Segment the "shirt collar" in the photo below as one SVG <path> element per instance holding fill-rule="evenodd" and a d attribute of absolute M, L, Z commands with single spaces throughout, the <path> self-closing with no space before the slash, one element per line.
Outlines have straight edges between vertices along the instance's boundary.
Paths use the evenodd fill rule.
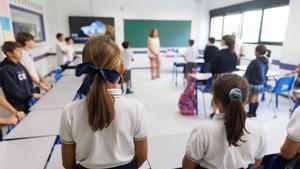
<path fill-rule="evenodd" d="M 122 90 L 120 89 L 108 89 L 109 93 L 114 97 L 121 97 L 122 95 Z"/>
<path fill-rule="evenodd" d="M 224 119 L 224 115 L 226 114 L 223 113 L 218 113 L 213 116 L 213 120 L 223 120 Z"/>

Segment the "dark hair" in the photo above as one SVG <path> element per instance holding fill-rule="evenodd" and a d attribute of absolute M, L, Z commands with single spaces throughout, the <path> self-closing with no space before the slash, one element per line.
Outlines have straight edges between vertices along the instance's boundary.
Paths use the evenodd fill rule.
<path fill-rule="evenodd" d="M 152 28 L 149 34 L 149 37 L 153 38 L 154 36 L 154 32 L 159 30 L 156 29 L 158 28 Z"/>
<path fill-rule="evenodd" d="M 227 139 L 229 146 L 233 145 L 234 146 L 239 146 L 238 141 L 245 142 L 241 137 L 244 135 L 244 131 L 248 132 L 245 127 L 246 117 L 247 119 L 246 113 L 244 108 L 244 104 L 247 100 L 248 96 L 248 85 L 245 79 L 237 75 L 230 74 L 226 74 L 216 80 L 213 84 L 212 89 L 213 97 L 222 104 L 225 110 L 224 114 L 225 123 L 224 121 L 226 131 Z M 231 94 L 233 90 L 238 90 L 241 98 L 234 98 Z"/>
<path fill-rule="evenodd" d="M 226 46 L 228 46 L 229 52 L 232 53 L 234 52 L 235 41 L 233 37 L 230 35 L 226 35 L 222 37 L 222 39 L 225 43 Z"/>
<path fill-rule="evenodd" d="M 64 35 L 61 33 L 57 33 L 56 36 L 57 40 L 58 39 Z"/>
<path fill-rule="evenodd" d="M 215 43 L 215 38 L 213 37 L 209 37 L 208 40 L 210 42 L 213 44 Z"/>
<path fill-rule="evenodd" d="M 129 41 L 125 41 L 122 43 L 122 47 L 125 49 L 128 49 L 130 45 L 130 42 Z"/>
<path fill-rule="evenodd" d="M 194 44 L 194 40 L 190 39 L 188 42 L 190 46 L 193 46 Z"/>
<path fill-rule="evenodd" d="M 115 102 L 113 96 L 108 92 L 107 87 L 107 83 L 99 76 L 95 76 L 93 80 L 92 84 L 87 95 L 86 103 L 87 105 L 88 121 L 93 131 L 102 130 L 108 127 L 113 121 L 115 117 L 115 111 L 114 104 Z M 88 63 L 92 63 L 98 67 L 107 69 L 118 70 L 122 63 L 121 53 L 119 48 L 113 40 L 106 36 L 97 36 L 87 41 L 83 49 L 82 55 L 83 57 L 83 62 Z"/>
<path fill-rule="evenodd" d="M 24 47 L 26 45 L 26 41 L 27 42 L 31 40 L 34 40 L 34 36 L 32 34 L 25 32 L 20 32 L 16 34 L 16 41 L 21 45 Z"/>
<path fill-rule="evenodd" d="M 5 55 L 7 55 L 8 52 L 12 52 L 11 53 L 17 48 L 22 48 L 22 46 L 17 42 L 10 41 L 6 41 L 2 46 L 2 50 Z"/>
<path fill-rule="evenodd" d="M 65 40 L 67 42 L 71 40 L 75 40 L 71 37 L 66 37 Z"/>
<path fill-rule="evenodd" d="M 255 49 L 256 52 L 260 55 L 265 55 L 266 53 L 266 56 L 270 58 L 271 56 L 271 50 L 268 50 L 265 45 L 259 44 L 261 45 L 258 45 Z"/>

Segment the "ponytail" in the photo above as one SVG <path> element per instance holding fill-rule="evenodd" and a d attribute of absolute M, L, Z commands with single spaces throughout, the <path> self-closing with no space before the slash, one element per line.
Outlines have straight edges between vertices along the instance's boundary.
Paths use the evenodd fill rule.
<path fill-rule="evenodd" d="M 222 104 L 225 109 L 224 116 L 224 122 L 226 133 L 226 135 L 229 146 L 233 145 L 234 146 L 240 146 L 239 142 L 247 142 L 241 138 L 244 134 L 244 131 L 248 132 L 245 127 L 246 121 L 247 115 L 246 117 L 246 112 L 244 108 L 244 104 L 248 95 L 248 87 L 247 82 L 242 78 L 237 75 L 233 75 L 229 74 L 221 77 L 215 81 L 212 88 L 213 92 L 213 96 Z"/>
<path fill-rule="evenodd" d="M 269 59 L 271 56 L 271 52 L 272 54 L 271 50 L 267 49 L 265 45 L 261 44 L 259 44 L 255 49 L 256 53 L 258 53 L 258 55 L 266 55 Z"/>
<path fill-rule="evenodd" d="M 230 35 L 226 35 L 222 37 L 222 39 L 225 43 L 226 46 L 228 46 L 228 49 L 230 53 L 233 53 L 235 49 L 235 42 L 234 38 Z"/>
<path fill-rule="evenodd" d="M 99 76 L 95 76 L 95 78 L 87 95 L 86 104 L 87 102 L 88 116 L 88 121 L 93 131 L 101 130 L 108 127 L 114 119 L 115 118 L 114 101 L 113 97 L 109 92 L 107 89 L 106 84 Z"/>
<path fill-rule="evenodd" d="M 266 55 L 269 59 L 271 56 L 271 52 L 272 54 L 271 50 L 267 49 L 266 52 L 267 54 Z"/>

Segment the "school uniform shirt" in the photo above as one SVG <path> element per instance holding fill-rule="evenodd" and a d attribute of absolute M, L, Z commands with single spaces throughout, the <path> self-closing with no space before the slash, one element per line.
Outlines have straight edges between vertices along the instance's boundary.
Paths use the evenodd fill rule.
<path fill-rule="evenodd" d="M 247 68 L 245 75 L 246 79 L 247 79 L 249 84 L 254 85 L 263 85 L 266 81 L 266 76 L 269 68 L 268 65 L 268 59 L 264 56 L 260 56 L 255 59 L 251 61 L 251 62 Z"/>
<path fill-rule="evenodd" d="M 241 51 L 241 49 L 243 46 L 243 42 L 238 38 L 236 38 L 235 43 L 234 49 L 237 55 L 239 55 Z"/>
<path fill-rule="evenodd" d="M 197 62 L 197 58 L 199 54 L 198 50 L 196 49 L 198 48 L 192 47 L 191 46 L 187 48 L 184 55 L 184 58 L 187 63 L 195 63 Z"/>
<path fill-rule="evenodd" d="M 56 47 L 56 53 L 58 61 L 58 65 L 63 65 L 65 64 L 64 60 L 65 62 L 65 57 L 66 57 L 63 52 L 64 51 L 66 50 L 65 44 L 62 42 L 57 42 Z"/>
<path fill-rule="evenodd" d="M 300 142 L 300 107 L 298 107 L 293 113 L 289 122 L 286 129 L 287 131 L 287 136 L 292 140 L 297 141 L 295 142 Z M 300 155 L 300 151 L 299 149 L 299 153 Z"/>
<path fill-rule="evenodd" d="M 156 54 L 152 53 L 148 48 L 148 56 L 151 57 L 157 57 L 154 55 L 157 54 L 161 53 L 160 52 L 160 41 L 159 37 L 154 38 L 148 37 L 149 42 L 151 47 L 152 47 L 153 52 L 156 52 L 154 53 Z"/>
<path fill-rule="evenodd" d="M 237 59 L 236 53 L 234 52 L 231 53 L 228 48 L 224 48 L 226 49 L 221 49 L 217 54 L 215 58 L 212 60 L 211 67 L 211 72 L 214 74 L 230 73 L 236 69 Z"/>
<path fill-rule="evenodd" d="M 69 62 L 73 61 L 74 57 L 75 50 L 74 49 L 72 45 L 66 45 L 65 47 L 68 52 L 69 53 L 65 56 L 63 61 L 64 61 L 65 64 L 67 61 L 71 61 Z"/>
<path fill-rule="evenodd" d="M 249 164 L 253 164 L 255 161 L 255 159 L 262 159 L 266 153 L 266 137 L 265 133 L 263 129 L 259 124 L 255 122 L 250 120 L 246 120 L 246 128 L 249 133 L 248 134 L 245 130 L 242 139 L 247 142 L 240 142 L 238 147 L 232 146 L 229 147 L 226 135 L 226 132 L 224 122 L 224 114 L 222 113 L 214 115 L 213 120 L 207 121 L 203 121 L 199 127 L 193 130 L 187 144 L 186 151 L 186 157 L 192 161 L 198 163 L 202 167 L 212 169 L 228 169 L 247 168 Z"/>
<path fill-rule="evenodd" d="M 91 169 L 106 168 L 110 168 L 127 164 L 133 160 L 135 154 L 134 145 L 134 140 L 141 141 L 147 137 L 147 120 L 145 108 L 141 103 L 134 99 L 125 98 L 121 95 L 122 91 L 118 89 L 108 90 L 113 96 L 115 100 L 115 118 L 108 128 L 95 132 L 92 130 L 88 122 L 88 117 L 86 99 L 76 101 L 66 106 L 63 111 L 60 128 L 60 135 L 63 143 L 68 144 L 72 144 L 76 143 L 76 160 L 83 166 Z"/>
<path fill-rule="evenodd" d="M 26 69 L 21 63 L 17 63 L 17 64 L 5 58 L 3 62 L 2 63 L 0 73 L 0 83 L 3 90 L 5 96 L 9 103 L 13 105 L 13 106 L 20 105 L 27 103 L 32 97 L 32 93 L 36 92 L 34 87 L 33 86 L 30 76 Z"/>
<path fill-rule="evenodd" d="M 214 45 L 207 45 L 204 51 L 204 59 L 205 63 L 211 63 L 211 62 L 217 54 L 219 50 L 218 47 L 217 47 Z"/>
<path fill-rule="evenodd" d="M 29 51 L 23 49 L 22 52 L 23 53 L 21 61 L 20 61 L 23 65 L 34 78 L 38 80 L 38 82 L 40 81 L 38 72 L 36 68 L 36 66 L 32 57 L 32 56 Z M 34 86 L 36 86 L 35 84 Z"/>
<path fill-rule="evenodd" d="M 133 52 L 129 49 L 124 49 L 123 52 L 123 58 L 124 68 L 127 70 L 131 70 L 132 68 L 132 61 L 134 57 Z"/>

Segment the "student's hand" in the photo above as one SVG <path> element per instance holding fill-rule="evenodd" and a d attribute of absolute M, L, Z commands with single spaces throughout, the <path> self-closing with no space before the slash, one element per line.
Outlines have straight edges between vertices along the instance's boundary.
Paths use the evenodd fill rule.
<path fill-rule="evenodd" d="M 5 119 L 5 123 L 6 125 L 13 124 L 15 127 L 18 121 L 18 119 L 13 115 L 11 116 L 9 118 Z"/>
<path fill-rule="evenodd" d="M 44 81 L 40 83 L 39 86 L 45 90 L 48 91 L 50 90 L 52 86 L 50 84 L 49 85 L 47 81 Z"/>
<path fill-rule="evenodd" d="M 132 58 L 132 63 L 134 60 L 134 58 Z"/>
<path fill-rule="evenodd" d="M 17 112 L 17 116 L 16 114 L 17 117 L 20 121 L 24 119 L 25 117 L 25 113 L 22 111 Z"/>
<path fill-rule="evenodd" d="M 32 96 L 33 98 L 40 99 L 42 98 L 42 95 L 38 93 L 33 93 Z"/>

